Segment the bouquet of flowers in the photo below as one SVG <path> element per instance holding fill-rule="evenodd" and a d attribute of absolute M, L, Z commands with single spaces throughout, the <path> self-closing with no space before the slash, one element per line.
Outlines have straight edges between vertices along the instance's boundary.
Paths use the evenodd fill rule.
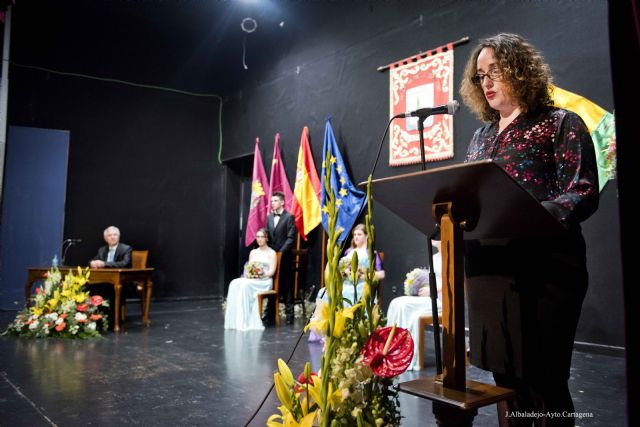
<path fill-rule="evenodd" d="M 340 259 L 338 264 L 338 268 L 342 276 L 343 280 L 352 280 L 354 276 L 352 271 L 353 271 L 352 261 L 353 257 L 349 256 L 345 256 Z M 356 264 L 356 275 L 357 279 L 355 283 L 356 283 L 364 279 L 368 269 Z"/>
<path fill-rule="evenodd" d="M 19 312 L 14 320 L 2 335 L 15 335 L 39 338 L 49 337 L 72 338 L 80 338 L 84 339 L 100 335 L 97 321 L 102 321 L 102 330 L 106 331 L 108 326 L 107 316 L 98 312 L 98 306 L 108 306 L 108 302 L 98 295 L 90 296 L 88 291 L 84 291 L 84 286 L 88 281 L 90 273 L 89 268 L 83 270 L 78 266 L 77 275 L 71 271 L 63 278 L 58 268 L 52 268 L 45 276 L 44 284 L 36 289 L 36 295 L 32 297 L 31 306 Z"/>
<path fill-rule="evenodd" d="M 406 370 L 413 356 L 413 342 L 406 328 L 384 327 L 385 321 L 379 306 L 375 303 L 374 270 L 374 228 L 370 221 L 372 214 L 371 180 L 368 187 L 369 209 L 366 219 L 367 232 L 371 243 L 369 247 L 369 268 L 363 272 L 364 284 L 361 298 L 350 307 L 343 306 L 342 289 L 346 271 L 345 260 L 340 258 L 339 236 L 344 230 L 336 226 L 338 207 L 327 177 L 324 181 L 327 197 L 329 240 L 327 247 L 327 266 L 325 270 L 325 283 L 330 302 L 318 301 L 315 319 L 305 327 L 325 338 L 320 370 L 316 373 L 312 373 L 309 362 L 296 380 L 284 361 L 278 360 L 278 371 L 273 375 L 277 394 L 282 405 L 278 407 L 280 413 L 270 416 L 267 422 L 268 427 L 285 426 L 310 426 L 315 425 L 326 427 L 337 425 L 362 426 L 400 426 L 400 418 L 398 392 L 393 386 L 393 378 Z M 354 253 L 350 263 L 351 281 L 358 268 L 357 253 Z"/>
<path fill-rule="evenodd" d="M 406 278 L 404 284 L 405 295 L 410 296 L 418 296 L 421 288 L 429 286 L 429 270 L 425 268 L 416 268 L 406 274 Z"/>
<path fill-rule="evenodd" d="M 244 267 L 244 278 L 256 279 L 264 277 L 264 267 L 261 262 L 253 261 L 248 261 Z"/>

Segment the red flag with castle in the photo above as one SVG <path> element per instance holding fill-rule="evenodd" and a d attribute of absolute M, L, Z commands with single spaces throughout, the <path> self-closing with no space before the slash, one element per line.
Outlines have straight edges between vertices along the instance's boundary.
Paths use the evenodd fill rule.
<path fill-rule="evenodd" d="M 247 223 L 245 239 L 245 245 L 249 247 L 255 239 L 255 236 L 258 230 L 266 225 L 266 218 L 268 209 L 270 205 L 270 200 L 266 197 L 269 192 L 269 187 L 259 147 L 259 138 L 256 138 L 254 154 L 253 176 L 252 181 L 250 207 Z"/>
<path fill-rule="evenodd" d="M 270 177 L 270 185 L 268 193 L 269 208 L 266 211 L 270 211 L 270 203 L 273 193 L 278 191 L 284 193 L 284 209 L 289 212 L 291 212 L 293 198 L 293 194 L 289 183 L 286 174 L 282 160 L 279 145 L 280 135 L 278 132 L 275 136 L 275 140 Z"/>

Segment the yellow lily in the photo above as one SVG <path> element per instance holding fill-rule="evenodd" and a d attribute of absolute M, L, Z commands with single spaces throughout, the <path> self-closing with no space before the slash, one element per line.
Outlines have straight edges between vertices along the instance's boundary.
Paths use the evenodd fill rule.
<path fill-rule="evenodd" d="M 308 393 L 315 402 L 320 406 L 322 406 L 321 392 L 322 388 L 322 380 L 316 375 L 311 375 L 312 383 L 308 383 Z"/>
<path fill-rule="evenodd" d="M 76 294 L 74 298 L 75 302 L 79 304 L 85 302 L 88 297 L 88 293 L 82 292 L 84 293 L 80 293 Z"/>
<path fill-rule="evenodd" d="M 290 369 L 284 361 L 283 359 L 279 358 L 278 361 L 278 365 L 279 371 L 282 376 L 285 383 L 288 387 L 293 387 L 294 383 L 294 379 Z"/>
<path fill-rule="evenodd" d="M 314 411 L 303 417 L 299 422 L 295 420 L 292 414 L 288 410 L 284 416 L 279 415 L 275 414 L 269 417 L 267 421 L 267 427 L 278 427 L 282 426 L 289 427 L 312 427 L 317 411 Z M 283 422 L 277 422 L 278 419 Z"/>
<path fill-rule="evenodd" d="M 280 373 L 274 373 L 274 382 L 277 395 L 279 399 L 288 410 L 291 410 L 293 407 L 292 403 L 291 388 L 287 386 L 285 381 Z"/>
<path fill-rule="evenodd" d="M 330 383 L 329 386 L 328 394 L 329 404 L 333 410 L 339 407 L 344 400 L 341 390 L 337 390 L 333 391 L 333 384 Z"/>
<path fill-rule="evenodd" d="M 37 317 L 40 317 L 43 313 L 43 308 L 39 307 L 31 307 L 30 309 L 31 313 Z"/>

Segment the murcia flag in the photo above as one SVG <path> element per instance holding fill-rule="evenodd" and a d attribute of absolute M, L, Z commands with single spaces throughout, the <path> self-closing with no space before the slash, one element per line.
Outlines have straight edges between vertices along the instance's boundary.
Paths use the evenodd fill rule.
<path fill-rule="evenodd" d="M 270 202 L 273 193 L 278 191 L 284 193 L 284 209 L 290 213 L 293 200 L 293 194 L 289 183 L 286 174 L 282 160 L 279 147 L 280 134 L 278 132 L 275 136 L 274 150 L 270 176 L 268 197 L 269 205 L 267 211 L 271 211 Z"/>
<path fill-rule="evenodd" d="M 254 154 L 253 176 L 252 181 L 250 207 L 247 223 L 245 239 L 245 245 L 249 247 L 255 239 L 255 235 L 260 228 L 265 227 L 268 206 L 270 205 L 267 195 L 269 188 L 263 163 L 259 147 L 259 138 L 256 138 Z"/>

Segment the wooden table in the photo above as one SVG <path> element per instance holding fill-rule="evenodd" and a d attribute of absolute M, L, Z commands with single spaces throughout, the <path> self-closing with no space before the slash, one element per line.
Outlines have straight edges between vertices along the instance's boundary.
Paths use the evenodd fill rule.
<path fill-rule="evenodd" d="M 151 280 L 151 273 L 155 270 L 152 268 L 126 268 L 122 269 L 108 268 L 90 268 L 90 275 L 89 284 L 100 283 L 107 283 L 112 284 L 114 288 L 115 300 L 114 314 L 115 318 L 114 323 L 114 331 L 119 333 L 120 327 L 121 292 L 123 283 L 140 282 L 144 284 L 143 293 L 143 308 L 142 319 L 145 326 L 150 325 L 149 314 L 150 302 L 153 284 Z M 27 267 L 28 276 L 25 286 L 25 297 L 27 306 L 30 302 L 31 289 L 34 282 L 44 279 L 43 275 L 49 271 L 49 267 Z M 65 267 L 60 267 L 59 269 L 63 276 L 70 270 L 77 272 L 77 268 Z"/>

